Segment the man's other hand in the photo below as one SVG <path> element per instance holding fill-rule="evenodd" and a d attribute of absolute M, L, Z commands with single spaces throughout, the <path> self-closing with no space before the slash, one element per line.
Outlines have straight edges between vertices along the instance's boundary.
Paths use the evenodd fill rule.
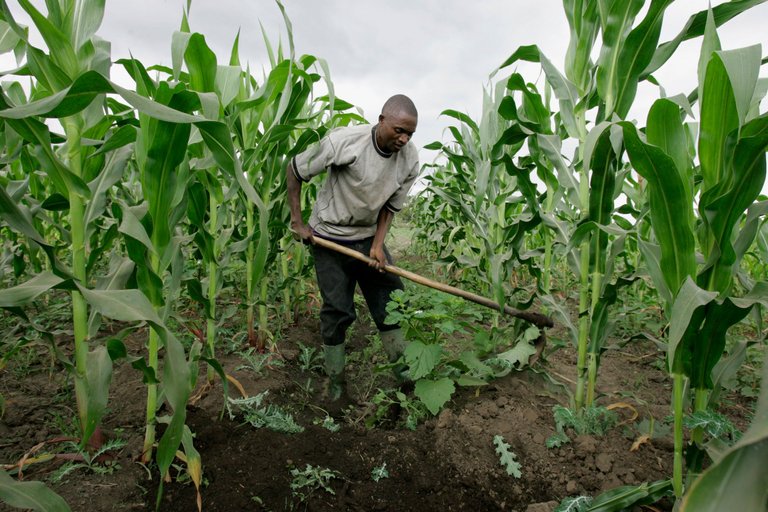
<path fill-rule="evenodd" d="M 311 230 L 308 225 L 302 222 L 291 222 L 291 227 L 290 229 L 293 234 L 294 239 L 300 241 L 305 244 L 314 244 L 314 238 Z"/>
<path fill-rule="evenodd" d="M 384 272 L 384 268 L 388 263 L 384 252 L 383 247 L 375 247 L 375 246 L 371 248 L 369 256 L 373 260 L 368 264 L 372 267 L 380 271 L 380 272 Z"/>

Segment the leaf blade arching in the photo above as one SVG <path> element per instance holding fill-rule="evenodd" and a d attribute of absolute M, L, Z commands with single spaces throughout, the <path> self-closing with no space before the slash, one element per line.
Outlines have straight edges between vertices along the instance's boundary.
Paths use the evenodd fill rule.
<path fill-rule="evenodd" d="M 695 243 L 693 227 L 686 219 L 692 219 L 694 215 L 688 213 L 692 206 L 692 202 L 688 196 L 685 186 L 672 159 L 659 148 L 641 141 L 635 127 L 630 123 L 622 122 L 625 145 L 633 167 L 648 181 L 651 210 L 651 222 L 662 252 L 661 261 L 661 269 L 672 298 L 687 277 L 695 275 L 696 270 L 695 253 Z M 685 214 L 681 223 L 681 211 Z"/>

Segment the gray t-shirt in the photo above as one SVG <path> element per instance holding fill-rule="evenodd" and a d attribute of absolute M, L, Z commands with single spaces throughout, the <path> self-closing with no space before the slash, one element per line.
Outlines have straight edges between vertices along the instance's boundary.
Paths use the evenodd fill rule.
<path fill-rule="evenodd" d="M 321 236 L 345 240 L 360 240 L 374 235 L 380 210 L 384 207 L 395 213 L 401 210 L 404 205 L 408 192 L 418 175 L 419 167 L 417 147 L 410 141 L 398 152 L 387 154 L 377 148 L 374 138 L 375 127 L 368 125 L 337 128 L 328 133 L 319 143 L 296 156 L 292 161 L 296 178 L 304 182 L 327 170 L 329 174 L 318 195 L 309 222 L 310 227 Z"/>

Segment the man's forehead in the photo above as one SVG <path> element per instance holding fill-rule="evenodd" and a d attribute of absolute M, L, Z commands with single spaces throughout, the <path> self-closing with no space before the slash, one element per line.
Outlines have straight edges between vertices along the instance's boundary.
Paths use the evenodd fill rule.
<path fill-rule="evenodd" d="M 390 121 L 391 123 L 396 125 L 403 124 L 416 124 L 418 120 L 417 117 L 404 111 L 401 110 L 394 113 L 383 113 L 384 117 Z"/>

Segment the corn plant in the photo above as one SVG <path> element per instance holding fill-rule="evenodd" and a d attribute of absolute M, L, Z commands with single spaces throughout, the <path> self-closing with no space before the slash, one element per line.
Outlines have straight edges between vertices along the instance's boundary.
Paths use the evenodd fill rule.
<path fill-rule="evenodd" d="M 194 182 L 188 188 L 190 199 L 187 211 L 190 227 L 205 270 L 205 278 L 199 281 L 196 277 L 186 282 L 191 296 L 202 303 L 206 318 L 206 354 L 208 358 L 214 358 L 217 323 L 216 302 L 221 287 L 220 264 L 232 231 L 231 227 L 225 227 L 225 223 L 234 221 L 229 214 L 231 199 L 237 191 L 236 184 L 216 167 L 210 152 L 202 141 L 188 147 L 189 154 L 195 157 L 193 166 Z M 239 66 L 218 66 L 216 55 L 207 45 L 202 34 L 190 32 L 185 11 L 180 31 L 174 34 L 173 79 L 184 79 L 190 89 L 199 94 L 204 117 L 224 122 L 224 110 L 235 98 L 241 73 Z M 208 381 L 212 382 L 215 374 L 213 368 L 208 369 Z M 208 284 L 206 291 L 197 290 L 201 282 Z M 181 67 L 182 61 L 186 63 L 187 71 L 182 77 Z"/>
<path fill-rule="evenodd" d="M 85 14 L 83 5 L 74 1 L 62 10 L 60 4 L 51 4 L 48 19 L 26 2 L 21 2 L 42 33 L 56 58 L 28 45 L 28 69 L 40 70 L 32 102 L 14 106 L 5 95 L 2 113 L 3 122 L 27 142 L 59 194 L 69 200 L 69 231 L 63 235 L 75 246 L 71 273 L 56 259 L 53 244 L 39 234 L 24 207 L 14 202 L 5 191 L 1 196 L 3 218 L 10 228 L 27 237 L 48 253 L 53 272 L 44 272 L 20 285 L 3 291 L 0 305 L 16 309 L 54 287 L 72 290 L 76 343 L 75 382 L 84 441 L 95 428 L 105 408 L 112 363 L 104 346 L 88 351 L 86 303 L 90 303 L 96 313 L 121 321 L 150 323 L 146 374 L 148 382 L 147 427 L 144 458 L 151 458 L 158 396 L 158 357 L 160 346 L 164 347 L 163 394 L 173 410 L 170 423 L 158 445 L 158 465 L 165 476 L 183 438 L 186 401 L 195 382 L 198 349 L 193 347 L 188 360 L 180 343 L 164 326 L 170 310 L 168 299 L 177 287 L 181 257 L 175 228 L 186 209 L 183 205 L 189 171 L 186 149 L 193 124 L 218 166 L 235 182 L 246 187 L 226 125 L 190 114 L 202 111 L 206 97 L 188 90 L 184 85 L 152 81 L 141 64 L 133 60 L 121 62 L 137 82 L 135 93 L 110 82 L 99 69 L 108 62 L 105 43 L 87 41 L 76 47 L 82 49 L 83 69 L 79 69 L 72 41 L 97 29 L 102 9 L 89 9 Z M 109 188 L 122 176 L 121 158 L 106 159 L 107 150 L 118 150 L 134 141 L 139 196 L 114 202 L 116 228 L 107 230 L 105 241 L 120 232 L 136 271 L 128 271 L 139 290 L 115 289 L 116 280 L 124 279 L 126 266 L 119 264 L 105 289 L 91 289 L 84 243 L 91 218 L 98 227 Z M 108 102 L 131 126 L 106 134 L 116 116 L 104 116 L 101 104 L 105 94 L 116 94 L 140 112 L 138 123 L 117 101 Z M 61 119 L 66 134 L 62 158 L 52 142 L 56 140 L 39 117 Z M 27 33 L 15 24 L 5 3 L 1 4 L 5 20 L 23 40 Z M 82 145 L 82 137 L 98 136 L 98 150 Z M 68 41 L 60 27 L 70 30 L 73 39 Z M 66 16 L 74 16 L 79 26 L 66 21 Z M 100 166 L 107 162 L 113 164 L 102 172 Z M 95 128 L 91 131 L 90 119 L 96 119 Z M 89 185 L 84 179 L 96 177 Z"/>
<path fill-rule="evenodd" d="M 721 52 L 716 36 L 714 14 L 710 13 L 700 61 L 698 153 L 702 178 L 699 193 L 699 218 L 695 220 L 689 144 L 680 107 L 665 98 L 656 102 L 650 112 L 644 141 L 632 125 L 622 124 L 628 156 L 636 170 L 648 180 L 651 225 L 657 244 L 644 244 L 643 252 L 655 284 L 665 299 L 670 326 L 668 354 L 669 369 L 674 381 L 675 433 L 675 493 L 682 495 L 682 417 L 685 406 L 684 393 L 686 383 L 690 385 L 694 412 L 706 410 L 713 385 L 712 370 L 723 355 L 728 329 L 746 317 L 753 305 L 766 301 L 765 288 L 758 282 L 738 298 L 733 279 L 746 251 L 753 243 L 764 204 L 756 201 L 765 180 L 768 117 L 757 110 L 762 95 L 756 87 L 761 55 L 759 46 Z M 700 267 L 696 261 L 697 237 L 704 264 Z M 693 442 L 703 442 L 701 431 L 693 430 Z"/>
<path fill-rule="evenodd" d="M 530 207 L 553 232 L 562 253 L 580 278 L 578 325 L 572 325 L 566 313 L 553 298 L 543 293 L 542 299 L 569 327 L 578 350 L 576 410 L 593 402 L 599 359 L 609 328 L 607 312 L 621 288 L 635 282 L 640 261 L 625 254 L 626 244 L 640 249 L 646 271 L 655 284 L 666 274 L 676 284 L 656 287 L 671 310 L 686 276 L 699 277 L 690 284 L 712 293 L 689 288 L 674 317 L 686 320 L 671 322 L 670 363 L 681 375 L 675 378 L 677 393 L 682 393 L 683 376 L 696 372 L 694 410 L 703 408 L 711 385 L 709 374 L 722 353 L 726 329 L 743 318 L 757 299 L 751 295 L 738 304 L 714 298 L 731 291 L 738 262 L 752 243 L 764 206 L 753 205 L 738 240 L 732 231 L 754 200 L 764 180 L 760 167 L 765 164 L 761 125 L 754 108 L 761 96 L 755 95 L 759 50 L 724 57 L 711 73 L 703 63 L 700 74 L 719 75 L 708 89 L 705 83 L 695 95 L 661 100 L 651 110 L 645 135 L 640 135 L 631 123 L 623 122 L 633 104 L 639 82 L 647 79 L 668 60 L 682 41 L 705 35 L 707 10 L 692 16 L 677 37 L 659 45 L 660 30 L 669 0 L 651 1 L 645 11 L 643 1 L 584 2 L 568 0 L 564 4 L 572 34 L 563 75 L 535 46 L 520 47 L 499 69 L 524 61 L 540 63 L 548 87 L 560 105 L 555 129 L 548 133 L 543 123 L 527 123 L 535 109 L 509 109 L 509 97 L 499 104 L 498 112 L 517 113 L 520 136 L 529 140 L 529 153 L 548 192 L 543 208 Z M 695 134 L 679 120 L 697 97 L 701 98 L 702 126 L 698 139 L 702 161 L 700 220 L 696 221 L 693 211 L 695 191 L 688 140 Z M 710 28 L 723 23 L 760 2 L 736 1 L 712 9 Z M 684 175 L 677 184 L 669 184 L 670 170 L 662 174 L 650 145 L 666 151 Z M 442 147 L 451 164 L 462 169 L 479 166 L 469 152 L 461 153 Z M 691 367 L 694 340 L 706 339 L 717 329 L 716 341 L 702 352 L 702 365 Z M 655 231 L 651 235 L 648 225 L 686 234 L 670 240 L 681 245 L 664 248 Z M 630 174 L 630 164 L 645 180 L 648 193 L 627 190 L 626 182 L 638 183 Z M 737 61 L 743 64 L 745 77 L 731 86 L 730 96 L 723 92 L 725 77 L 737 73 Z M 435 213 L 454 207 L 468 209 L 472 200 L 456 201 L 432 191 L 449 206 L 437 206 Z M 461 230 L 440 224 L 437 236 L 472 239 Z M 695 255 L 697 237 L 707 264 L 697 273 Z M 621 212 L 629 217 L 619 217 L 614 203 L 623 192 L 628 202 Z M 561 154 L 566 141 L 577 146 L 570 161 Z M 675 490 L 681 494 L 681 458 L 678 452 Z M 469 172 L 476 190 L 482 190 L 482 175 Z M 722 309 L 717 323 L 710 323 L 708 310 Z M 500 160 L 488 156 L 476 159 L 491 167 Z M 705 36 L 703 45 L 711 54 L 712 39 Z M 464 141 L 467 137 L 453 129 L 454 139 Z M 669 200 L 677 194 L 681 200 L 673 208 Z M 649 183 L 651 171 L 657 174 L 656 186 Z M 670 212 L 669 218 L 659 219 L 660 210 Z M 549 291 L 548 277 L 539 289 Z M 598 59 L 591 61 L 600 40 Z M 686 330 L 692 318 L 696 329 Z M 547 266 L 552 254 L 544 251 Z M 728 205 L 728 213 L 715 213 Z M 681 399 L 675 399 L 676 408 L 682 407 Z M 729 108 L 719 110 L 714 106 L 724 104 Z M 516 83 L 514 72 L 508 83 Z"/>
<path fill-rule="evenodd" d="M 4 213 L 17 219 L 6 221 L 44 249 L 52 259 L 52 269 L 61 276 L 72 277 L 82 286 L 89 286 L 89 272 L 100 251 L 88 252 L 88 238 L 99 239 L 100 227 L 97 222 L 105 207 L 107 191 L 120 176 L 128 154 L 110 155 L 108 150 L 121 147 L 105 143 L 116 132 L 109 117 L 104 115 L 103 97 L 95 102 L 96 92 L 77 99 L 74 90 L 97 81 L 104 82 L 109 68 L 109 44 L 93 36 L 102 20 L 104 2 L 71 1 L 49 5 L 49 12 L 45 16 L 29 2 L 22 0 L 19 4 L 31 18 L 47 46 L 48 53 L 31 45 L 27 32 L 15 22 L 5 1 L 0 4 L 4 24 L 23 44 L 26 68 L 35 80 L 28 103 L 15 104 L 5 92 L 1 98 L 6 132 L 13 131 L 21 137 L 53 185 L 53 194 L 43 201 L 58 201 L 60 210 L 68 212 L 58 227 L 62 239 L 69 243 L 71 251 L 70 269 L 64 269 L 54 258 L 52 244 L 41 236 L 29 217 L 24 217 L 24 208 L 4 193 Z M 88 305 L 79 288 L 72 286 L 71 293 L 74 335 L 74 381 L 83 446 L 96 428 L 105 409 L 112 364 L 103 345 L 89 350 Z M 63 146 L 57 143 L 42 118 L 58 119 L 64 131 Z M 85 138 L 103 141 L 99 150 L 83 144 Z M 14 93 L 15 101 L 24 100 Z"/>
<path fill-rule="evenodd" d="M 595 379 L 608 324 L 607 309 L 616 299 L 618 290 L 636 280 L 632 265 L 625 265 L 622 273 L 610 281 L 611 266 L 622 254 L 626 238 L 635 236 L 631 224 L 616 217 L 615 200 L 625 187 L 623 183 L 627 173 L 626 162 L 622 161 L 622 131 L 616 127 L 609 128 L 611 120 L 625 118 L 633 104 L 639 82 L 648 78 L 669 59 L 681 42 L 703 34 L 706 11 L 693 15 L 676 39 L 659 45 L 659 37 L 665 11 L 671 0 L 652 0 L 643 18 L 634 24 L 645 3 L 639 0 L 625 1 L 589 2 L 566 0 L 564 6 L 571 30 L 571 37 L 563 76 L 535 46 L 520 47 L 501 67 L 503 68 L 521 60 L 540 63 L 547 81 L 559 103 L 560 137 L 538 133 L 530 151 L 540 168 L 556 170 L 561 190 L 557 199 L 563 198 L 580 216 L 580 226 L 574 230 L 556 220 L 549 212 L 550 203 L 546 205 L 544 223 L 555 230 L 560 240 L 567 243 L 568 260 L 580 276 L 579 315 L 578 327 L 570 325 L 570 321 L 554 300 L 546 296 L 542 298 L 571 329 L 578 348 L 576 406 L 590 405 L 594 399 Z M 714 23 L 721 24 L 759 2 L 737 2 L 720 5 L 714 12 Z M 562 140 L 573 139 L 578 143 L 570 165 L 561 154 Z M 591 57 L 598 39 L 601 43 L 598 59 L 593 63 Z M 545 178 L 549 194 L 558 190 Z M 587 128 L 590 121 L 595 124 L 592 129 Z"/>
<path fill-rule="evenodd" d="M 227 119 L 235 135 L 235 145 L 243 156 L 243 166 L 249 183 L 258 194 L 258 201 L 244 196 L 245 223 L 246 299 L 247 309 L 246 316 L 249 343 L 263 352 L 270 334 L 268 326 L 268 296 L 271 279 L 268 271 L 270 265 L 279 260 L 278 271 L 282 273 L 283 307 L 288 311 L 293 300 L 290 291 L 292 278 L 288 259 L 293 258 L 298 273 L 305 271 L 302 247 L 289 248 L 285 228 L 289 214 L 284 198 L 285 183 L 283 170 L 287 159 L 305 149 L 308 144 L 319 139 L 330 127 L 364 120 L 359 116 L 345 111 L 352 108 L 351 104 L 335 98 L 327 64 L 311 55 L 295 56 L 291 26 L 282 4 L 278 1 L 288 30 L 289 54 L 286 58 L 280 45 L 275 53 L 265 34 L 271 68 L 259 87 L 249 73 L 244 73 L 237 99 Z M 323 77 L 329 94 L 318 98 L 313 97 L 315 86 Z M 305 205 L 310 204 L 315 187 L 302 187 L 308 196 Z M 239 62 L 235 46 L 231 62 Z M 314 70 L 319 66 L 322 76 Z"/>
<path fill-rule="evenodd" d="M 430 183 L 427 191 L 434 205 L 427 230 L 435 234 L 430 240 L 438 245 L 437 251 L 443 260 L 459 267 L 475 268 L 484 279 L 483 292 L 489 293 L 502 308 L 507 303 L 512 289 L 510 283 L 513 271 L 520 262 L 526 260 L 524 240 L 527 233 L 540 223 L 537 194 L 530 177 L 531 168 L 520 161 L 514 163 L 515 156 L 534 127 L 544 131 L 548 129 L 550 112 L 544 107 L 540 96 L 532 86 L 526 85 L 520 75 L 513 75 L 508 81 L 497 83 L 492 92 L 484 92 L 483 115 L 479 124 L 464 114 L 449 109 L 442 114 L 461 121 L 461 127 L 449 127 L 455 142 L 447 146 L 437 142 L 426 147 L 441 150 L 448 160 L 448 167 L 439 169 L 427 178 Z M 518 109 L 511 97 L 505 95 L 505 90 L 520 91 L 523 98 L 522 108 Z"/>

